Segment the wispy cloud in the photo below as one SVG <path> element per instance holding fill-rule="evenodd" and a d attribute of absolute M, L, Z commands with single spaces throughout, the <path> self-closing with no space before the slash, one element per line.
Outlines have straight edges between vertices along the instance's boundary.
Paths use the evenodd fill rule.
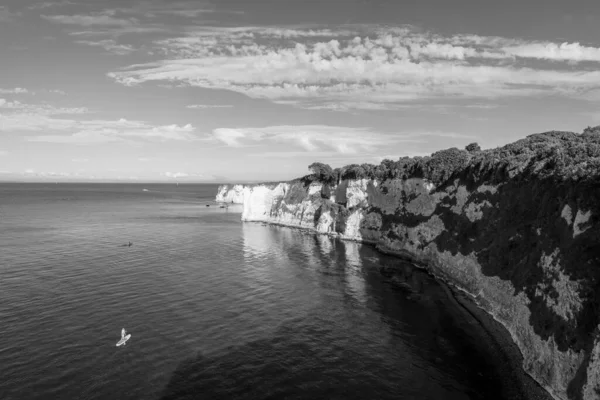
<path fill-rule="evenodd" d="M 500 107 L 500 105 L 496 104 L 490 104 L 479 103 L 475 104 L 469 104 L 462 106 L 466 108 L 483 109 L 494 109 Z"/>
<path fill-rule="evenodd" d="M 199 139 L 193 133 L 195 128 L 190 124 L 180 126 L 175 124 L 171 125 L 156 126 L 140 121 L 132 121 L 122 119 L 115 121 L 105 120 L 71 121 L 62 128 L 76 131 L 68 134 L 32 136 L 27 138 L 27 141 L 60 143 L 83 144 L 105 143 L 112 142 L 131 142 L 132 139 L 140 139 L 154 141 L 194 141 Z"/>
<path fill-rule="evenodd" d="M 200 104 L 194 104 L 192 105 L 187 105 L 186 108 L 195 109 L 202 109 L 221 108 L 230 108 L 234 106 L 232 105 L 220 105 Z"/>
<path fill-rule="evenodd" d="M 161 174 L 161 175 L 165 177 L 174 179 L 191 178 L 202 178 L 205 176 L 202 174 L 197 173 L 179 172 L 165 172 Z"/>
<path fill-rule="evenodd" d="M 70 25 L 75 25 L 87 27 L 96 26 L 112 26 L 121 27 L 135 24 L 135 20 L 119 18 L 116 18 L 110 15 L 99 13 L 86 15 L 41 15 L 41 17 L 51 22 L 56 23 Z"/>
<path fill-rule="evenodd" d="M 47 178 L 66 178 L 74 176 L 75 174 L 63 172 L 55 172 L 49 171 L 43 172 L 39 172 L 34 169 L 25 169 L 27 170 L 23 171 L 23 175 L 30 177 Z"/>
<path fill-rule="evenodd" d="M 61 119 L 42 114 L 16 113 L 12 113 L 8 114 L 4 113 L 0 113 L 0 132 L 38 131 L 45 130 L 51 131 L 58 130 L 71 129 L 76 125 L 76 121 L 69 119 Z"/>
<path fill-rule="evenodd" d="M 177 32 L 182 34 L 190 27 L 198 24 L 198 18 L 204 14 L 215 14 L 219 13 L 240 14 L 241 12 L 221 10 L 210 2 L 198 1 L 168 1 L 151 0 L 147 1 L 138 1 L 130 5 L 118 6 L 114 8 L 106 8 L 87 13 L 82 13 L 70 15 L 63 14 L 51 15 L 41 15 L 41 17 L 51 22 L 64 25 L 68 27 L 82 27 L 88 29 L 71 31 L 71 35 L 83 37 L 110 36 L 116 37 L 127 34 L 167 33 L 172 34 Z M 32 7 L 39 9 L 44 9 L 57 6 L 61 4 L 66 5 L 70 3 L 54 2 L 46 2 Z M 99 6 L 91 3 L 90 7 Z"/>
<path fill-rule="evenodd" d="M 595 68 L 557 68 L 555 64 L 524 67 L 519 59 L 574 62 L 587 61 L 600 62 L 600 49 L 575 43 L 528 42 L 524 40 L 470 35 L 443 36 L 418 32 L 408 28 L 386 29 L 360 26 L 338 29 L 217 28 L 196 30 L 185 36 L 157 41 L 155 46 L 170 59 L 131 66 L 107 75 L 125 85 L 135 85 L 147 82 L 177 82 L 192 86 L 235 91 L 253 98 L 264 98 L 277 102 L 312 109 L 350 110 L 355 109 L 394 109 L 414 100 L 447 99 L 491 99 L 503 97 L 553 95 L 578 97 L 600 86 L 600 72 Z"/>
<path fill-rule="evenodd" d="M 146 25 L 113 26 L 98 26 L 91 29 L 82 31 L 80 30 L 69 32 L 69 35 L 76 37 L 118 37 L 129 34 L 144 34 L 167 33 L 171 30 L 163 25 L 151 24 L 144 24 Z"/>
<path fill-rule="evenodd" d="M 580 45 L 580 43 L 571 43 L 565 42 L 560 44 L 549 42 L 540 42 L 528 43 L 524 42 L 513 46 L 508 46 L 501 49 L 505 54 L 523 58 L 529 58 L 554 61 L 567 61 L 575 63 L 586 61 L 600 62 L 600 48 Z"/>
<path fill-rule="evenodd" d="M 11 114 L 5 114 L 5 116 L 24 114 L 32 117 L 39 116 L 45 116 L 65 114 L 82 114 L 90 112 L 86 107 L 56 107 L 46 104 L 29 104 L 20 102 L 15 100 L 11 101 L 1 98 L 0 99 L 0 110 L 5 110 L 6 113 L 8 110 Z"/>
<path fill-rule="evenodd" d="M 28 7 L 29 9 L 34 10 L 44 9 L 57 7 L 61 7 L 70 5 L 74 5 L 77 4 L 73 2 L 68 0 L 64 0 L 62 1 L 50 1 L 40 2 L 32 5 Z"/>
<path fill-rule="evenodd" d="M 83 144 L 113 142 L 125 142 L 137 139 L 155 141 L 193 141 L 200 140 L 194 133 L 195 129 L 191 124 L 181 125 L 174 124 L 168 125 L 156 125 L 141 121 L 124 119 L 114 120 L 89 119 L 91 120 L 75 119 L 73 115 L 88 114 L 89 110 L 83 107 L 66 108 L 54 107 L 47 104 L 27 104 L 16 101 L 9 101 L 0 98 L 0 132 L 23 132 L 32 131 L 57 132 L 52 134 L 26 137 L 28 141 Z M 57 118 L 60 114 L 64 118 Z"/>
<path fill-rule="evenodd" d="M 104 48 L 107 51 L 115 54 L 122 55 L 126 55 L 132 53 L 136 49 L 131 45 L 119 44 L 113 39 L 104 39 L 106 40 L 94 41 L 84 40 L 76 41 L 76 43 L 83 44 L 91 46 L 100 47 Z"/>
<path fill-rule="evenodd" d="M 16 88 L 10 89 L 6 89 L 0 88 L 0 94 L 26 94 L 30 93 L 28 89 L 18 87 Z"/>
<path fill-rule="evenodd" d="M 247 154 L 248 157 L 269 158 L 285 158 L 289 159 L 294 158 L 304 158 L 313 160 L 320 159 L 326 159 L 331 160 L 331 159 L 354 160 L 364 160 L 369 157 L 366 153 L 348 154 L 333 153 L 330 151 L 278 151 L 268 151 L 264 152 L 252 153 Z"/>
<path fill-rule="evenodd" d="M 272 126 L 261 128 L 219 128 L 212 131 L 212 138 L 231 147 L 243 147 L 258 142 L 264 142 L 271 143 L 278 142 L 290 144 L 309 152 L 324 151 L 331 153 L 355 154 L 364 151 L 372 151 L 382 146 L 403 141 L 411 141 L 415 139 L 396 135 L 386 134 L 366 128 L 357 128 L 321 125 L 302 125 L 298 126 Z"/>
<path fill-rule="evenodd" d="M 135 50 L 131 44 L 119 43 L 114 39 L 123 35 L 130 34 L 145 34 L 159 32 L 166 32 L 172 29 L 162 24 L 149 23 L 141 21 L 133 16 L 124 14 L 115 9 L 110 9 L 106 10 L 93 12 L 86 14 L 62 15 L 41 15 L 41 17 L 53 23 L 65 26 L 71 36 L 83 39 L 75 42 L 81 44 L 85 44 L 91 46 L 100 47 L 112 53 L 122 55 L 129 54 Z M 113 39 L 97 39 L 107 36 Z"/>
<path fill-rule="evenodd" d="M 229 14 L 242 14 L 242 11 L 228 10 L 224 11 L 219 9 L 210 1 L 192 1 L 188 0 L 164 1 L 149 1 L 140 1 L 130 7 L 120 7 L 113 10 L 120 13 L 134 15 L 138 17 L 155 18 L 166 15 L 187 18 L 196 18 L 204 14 L 226 13 Z"/>

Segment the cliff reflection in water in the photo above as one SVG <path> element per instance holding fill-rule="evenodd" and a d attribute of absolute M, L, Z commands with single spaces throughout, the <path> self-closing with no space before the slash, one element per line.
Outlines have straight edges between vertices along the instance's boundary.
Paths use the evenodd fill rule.
<path fill-rule="evenodd" d="M 162 399 L 279 399 L 367 399 L 517 399 L 526 398 L 511 372 L 498 364 L 500 359 L 489 339 L 474 319 L 453 301 L 446 290 L 425 273 L 362 244 L 341 241 L 288 228 L 247 223 L 242 226 L 245 293 L 240 294 L 253 307 L 244 318 L 262 323 L 260 338 L 234 343 L 224 350 L 199 356 L 182 362 L 173 374 Z"/>

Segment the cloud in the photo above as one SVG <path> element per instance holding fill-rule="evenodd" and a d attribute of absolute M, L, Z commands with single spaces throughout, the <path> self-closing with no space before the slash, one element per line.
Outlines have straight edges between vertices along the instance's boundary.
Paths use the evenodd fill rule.
<path fill-rule="evenodd" d="M 191 124 L 181 125 L 174 124 L 166 125 L 155 125 L 141 121 L 122 119 L 116 120 L 85 120 L 70 118 L 56 118 L 57 115 L 71 116 L 90 112 L 87 108 L 58 108 L 45 104 L 37 105 L 27 104 L 16 101 L 9 101 L 0 98 L 0 132 L 39 131 L 54 133 L 27 137 L 26 140 L 36 142 L 73 143 L 85 144 L 90 143 L 125 142 L 137 139 L 155 141 L 192 141 L 201 140 L 194 133 L 195 129 Z"/>
<path fill-rule="evenodd" d="M 253 157 L 280 158 L 316 158 L 352 162 L 356 160 L 372 160 L 378 163 L 383 159 L 378 155 L 393 148 L 398 149 L 401 155 L 417 156 L 430 155 L 418 149 L 428 143 L 451 143 L 472 141 L 478 137 L 474 135 L 440 131 L 414 131 L 387 133 L 365 128 L 356 128 L 321 125 L 306 125 L 304 126 L 272 126 L 261 128 L 221 128 L 213 130 L 212 135 L 213 140 L 235 148 L 241 148 L 249 146 L 265 145 L 270 147 L 277 143 L 284 144 L 282 151 L 251 152 L 246 156 Z"/>
<path fill-rule="evenodd" d="M 310 152 L 306 151 L 266 151 L 268 152 L 252 153 L 247 154 L 248 157 L 271 158 L 285 158 L 289 159 L 294 158 L 306 158 L 314 160 L 320 158 L 334 159 L 353 160 L 357 159 L 362 160 L 366 159 L 365 153 L 351 154 L 346 154 L 342 155 L 334 153 L 330 151 L 314 151 Z"/>
<path fill-rule="evenodd" d="M 219 128 L 212 131 L 212 138 L 231 147 L 244 147 L 254 142 L 266 142 L 273 143 L 277 142 L 290 144 L 307 152 L 325 151 L 329 153 L 354 154 L 372 151 L 383 146 L 404 141 L 414 141 L 415 138 L 405 137 L 377 132 L 367 128 L 357 128 L 321 125 L 304 125 L 302 126 L 272 126 L 261 128 Z"/>
<path fill-rule="evenodd" d="M 0 156 L 4 156 L 8 154 L 8 151 L 2 150 L 0 150 Z"/>
<path fill-rule="evenodd" d="M 75 120 L 65 119 L 54 118 L 47 115 L 39 114 L 20 113 L 8 114 L 0 113 L 0 132 L 22 131 L 61 130 L 70 129 L 77 125 Z"/>
<path fill-rule="evenodd" d="M 116 121 L 104 120 L 72 121 L 61 128 L 66 128 L 76 131 L 69 134 L 32 136 L 27 138 L 28 141 L 39 142 L 82 144 L 107 143 L 114 142 L 130 142 L 134 139 L 138 139 L 163 142 L 166 141 L 194 141 L 199 139 L 193 133 L 194 129 L 191 124 L 181 126 L 174 124 L 170 125 L 156 126 L 139 121 L 130 121 L 125 119 L 121 119 Z"/>
<path fill-rule="evenodd" d="M 170 32 L 171 30 L 162 25 L 145 24 L 144 26 L 137 25 L 123 26 L 104 26 L 102 27 L 98 26 L 91 30 L 69 32 L 69 35 L 77 37 L 87 37 L 108 36 L 117 37 L 128 34 L 141 34 L 164 33 Z"/>
<path fill-rule="evenodd" d="M 119 44 L 113 39 L 104 39 L 106 40 L 94 41 L 84 40 L 76 41 L 76 43 L 83 44 L 91 46 L 100 47 L 104 48 L 106 51 L 120 55 L 126 55 L 131 53 L 135 50 L 133 46 L 124 44 Z"/>
<path fill-rule="evenodd" d="M 64 0 L 62 1 L 49 1 L 37 3 L 30 6 L 28 8 L 33 10 L 34 9 L 44 9 L 49 8 L 66 6 L 70 5 L 74 5 L 77 4 L 68 0 Z"/>
<path fill-rule="evenodd" d="M 195 109 L 201 109 L 220 108 L 230 108 L 234 106 L 232 105 L 212 105 L 198 104 L 194 104 L 192 105 L 187 105 L 186 108 Z"/>
<path fill-rule="evenodd" d="M 114 134 L 114 132 L 100 131 L 82 131 L 69 135 L 48 135 L 27 137 L 26 140 L 32 142 L 64 143 L 65 144 L 96 144 L 114 142 L 125 142 L 127 140 Z"/>
<path fill-rule="evenodd" d="M 260 133 L 258 134 L 244 130 L 223 128 L 220 128 L 213 130 L 213 137 L 217 140 L 222 142 L 229 146 L 234 147 L 242 147 L 243 145 L 239 140 L 244 138 L 258 140 L 262 136 Z"/>
<path fill-rule="evenodd" d="M 136 22 L 129 19 L 116 18 L 110 15 L 99 13 L 95 14 L 87 15 L 41 15 L 41 17 L 51 22 L 60 24 L 71 25 L 75 25 L 88 27 L 95 26 L 115 26 L 120 27 L 132 25 Z"/>
<path fill-rule="evenodd" d="M 600 71 L 596 68 L 557 68 L 555 63 L 525 66 L 519 59 L 550 61 L 600 61 L 600 49 L 573 43 L 528 42 L 524 40 L 472 35 L 442 36 L 407 28 L 387 29 L 359 26 L 337 29 L 229 28 L 199 29 L 185 36 L 156 41 L 157 51 L 169 58 L 163 60 L 134 65 L 109 73 L 109 77 L 124 85 L 132 86 L 148 82 L 171 82 L 204 88 L 229 90 L 249 96 L 310 109 L 350 110 L 355 109 L 390 110 L 418 100 L 445 99 L 489 99 L 512 97 L 557 95 L 579 97 L 600 86 Z"/>
<path fill-rule="evenodd" d="M 197 173 L 177 172 L 165 172 L 161 174 L 161 175 L 168 178 L 178 179 L 183 178 L 199 178 L 204 177 L 204 175 Z"/>
<path fill-rule="evenodd" d="M 517 57 L 556 61 L 567 61 L 576 63 L 586 61 L 600 62 L 600 48 L 594 47 L 583 46 L 579 43 L 571 43 L 565 42 L 560 44 L 548 42 L 538 42 L 536 43 L 523 43 L 513 46 L 504 47 L 502 50 L 505 54 L 512 55 Z"/>
<path fill-rule="evenodd" d="M 44 116 L 64 114 L 82 114 L 90 112 L 86 107 L 56 107 L 46 104 L 28 104 L 17 101 L 10 101 L 0 98 L 0 109 L 9 110 L 14 114 L 4 114 L 5 117 L 13 115 L 20 115 L 15 113 L 21 113 L 21 117 L 25 112 L 25 116 L 30 116 L 34 118 L 38 116 Z"/>
<path fill-rule="evenodd" d="M 82 37 L 110 36 L 115 37 L 127 34 L 167 33 L 171 35 L 176 32 L 183 33 L 192 23 L 196 24 L 199 17 L 204 14 L 226 13 L 231 14 L 237 14 L 241 12 L 231 11 L 221 11 L 210 2 L 186 1 L 136 1 L 130 6 L 125 5 L 120 7 L 106 9 L 85 14 L 65 15 L 41 15 L 41 17 L 51 22 L 72 27 L 83 27 L 88 29 L 77 31 L 71 31 L 70 35 Z M 169 23 L 172 18 L 179 19 L 178 23 Z M 47 8 L 42 6 L 36 8 Z M 184 20 L 195 19 L 191 21 Z"/>
<path fill-rule="evenodd" d="M 52 171 L 44 172 L 37 172 L 36 170 L 32 169 L 25 169 L 27 170 L 23 171 L 23 175 L 30 177 L 52 178 L 67 178 L 73 176 L 74 174 L 62 172 L 50 172 Z"/>
<path fill-rule="evenodd" d="M 484 109 L 494 109 L 500 107 L 499 105 L 495 104 L 488 104 L 479 103 L 475 104 L 469 104 L 462 106 L 467 108 Z"/>
<path fill-rule="evenodd" d="M 71 162 L 80 163 L 86 163 L 90 160 L 86 158 L 76 158 L 71 160 L 73 161 Z"/>
<path fill-rule="evenodd" d="M 244 14 L 240 11 L 228 10 L 220 10 L 213 5 L 210 1 L 185 1 L 179 0 L 177 1 L 162 2 L 158 1 L 143 1 L 137 2 L 133 7 L 123 7 L 114 9 L 113 11 L 125 14 L 131 14 L 140 17 L 151 18 L 155 18 L 166 15 L 187 18 L 196 18 L 204 14 L 226 13 L 229 14 Z"/>
<path fill-rule="evenodd" d="M 0 88 L 0 94 L 25 94 L 30 93 L 27 89 L 18 87 L 11 89 L 4 89 Z"/>

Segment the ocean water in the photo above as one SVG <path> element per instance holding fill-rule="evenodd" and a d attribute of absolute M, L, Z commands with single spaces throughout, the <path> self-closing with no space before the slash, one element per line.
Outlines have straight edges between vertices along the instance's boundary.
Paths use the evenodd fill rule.
<path fill-rule="evenodd" d="M 0 399 L 437 399 L 520 399 L 513 372 L 500 365 L 496 353 L 476 320 L 453 299 L 448 290 L 424 272 L 366 246 L 314 235 L 298 230 L 240 221 L 241 206 L 220 209 L 213 201 L 217 185 L 36 184 L 0 183 Z M 123 326 L 133 335 L 125 347 L 116 347 Z M 381 273 L 382 268 L 396 271 L 392 279 Z"/>

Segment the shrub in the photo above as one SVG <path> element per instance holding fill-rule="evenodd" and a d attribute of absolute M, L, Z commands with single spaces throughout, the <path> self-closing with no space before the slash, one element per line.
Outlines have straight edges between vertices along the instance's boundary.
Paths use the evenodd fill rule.
<path fill-rule="evenodd" d="M 314 162 L 308 167 L 318 182 L 323 182 L 327 183 L 333 181 L 334 179 L 333 169 L 327 164 L 322 163 L 318 162 Z"/>
<path fill-rule="evenodd" d="M 461 170 L 467 165 L 470 158 L 469 152 L 455 148 L 449 148 L 451 149 L 442 150 L 432 154 L 431 158 L 426 164 L 426 177 L 436 184 L 442 183 L 452 176 L 456 171 Z"/>
<path fill-rule="evenodd" d="M 474 143 L 471 143 L 465 147 L 465 150 L 471 153 L 481 151 L 481 147 L 476 142 L 472 142 Z"/>

